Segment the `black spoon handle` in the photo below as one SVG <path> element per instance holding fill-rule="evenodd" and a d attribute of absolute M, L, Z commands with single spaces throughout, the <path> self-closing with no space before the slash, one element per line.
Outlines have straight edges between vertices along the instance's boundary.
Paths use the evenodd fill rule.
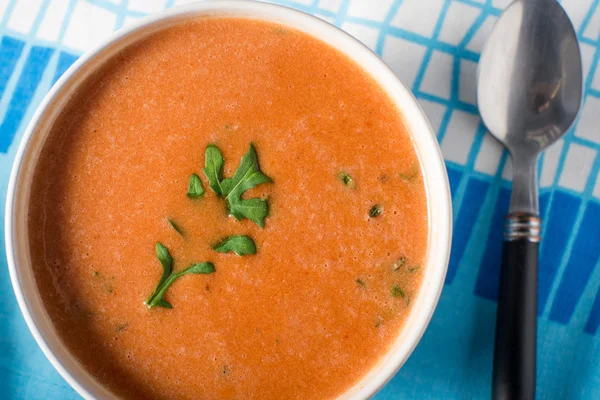
<path fill-rule="evenodd" d="M 500 280 L 494 358 L 492 399 L 497 400 L 535 400 L 536 372 L 536 346 L 538 251 L 540 236 L 540 220 L 537 215 L 522 213 L 511 213 L 505 218 L 504 244 Z"/>

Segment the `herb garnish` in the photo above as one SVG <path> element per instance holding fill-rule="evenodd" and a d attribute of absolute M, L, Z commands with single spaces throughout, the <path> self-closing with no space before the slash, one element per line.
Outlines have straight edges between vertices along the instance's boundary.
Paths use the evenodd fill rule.
<path fill-rule="evenodd" d="M 232 251 L 239 256 L 249 255 L 256 254 L 256 246 L 253 240 L 249 237 L 245 235 L 240 235 L 238 236 L 230 236 L 224 239 L 212 248 L 218 252 L 225 253 L 229 251 Z"/>
<path fill-rule="evenodd" d="M 286 34 L 290 31 L 288 29 L 282 26 L 277 26 L 272 30 L 276 33 L 279 34 Z"/>
<path fill-rule="evenodd" d="M 369 217 L 374 218 L 378 216 L 382 213 L 383 209 L 382 208 L 379 204 L 376 204 L 372 206 L 369 212 Z"/>
<path fill-rule="evenodd" d="M 377 316 L 376 323 L 375 322 L 375 327 L 377 328 L 382 324 L 383 320 L 383 318 L 381 316 Z"/>
<path fill-rule="evenodd" d="M 405 293 L 402 288 L 399 287 L 399 285 L 395 284 L 392 289 L 392 296 L 395 297 L 400 297 L 404 298 L 405 297 Z"/>
<path fill-rule="evenodd" d="M 402 257 L 396 261 L 393 265 L 392 267 L 393 271 L 397 271 L 398 270 L 403 266 L 405 265 L 406 259 L 405 257 Z"/>
<path fill-rule="evenodd" d="M 99 280 L 106 291 L 111 294 L 113 293 L 113 288 L 111 284 L 107 282 L 107 281 L 98 271 L 94 271 L 94 277 Z"/>
<path fill-rule="evenodd" d="M 75 301 L 73 305 L 73 316 L 78 319 L 85 320 L 92 318 L 95 314 L 95 312 L 91 310 L 86 306 L 80 303 L 82 302 L 79 301 Z"/>
<path fill-rule="evenodd" d="M 413 164 L 410 171 L 407 173 L 400 173 L 399 175 L 404 181 L 409 182 L 410 182 L 414 180 L 418 177 L 419 173 L 419 168 L 417 164 Z"/>
<path fill-rule="evenodd" d="M 208 179 L 209 185 L 214 192 L 219 195 L 222 195 L 221 183 L 223 168 L 224 160 L 221 152 L 216 145 L 210 144 L 212 145 L 207 146 L 205 153 L 205 168 L 202 170 Z"/>
<path fill-rule="evenodd" d="M 405 266 L 406 266 L 406 271 L 410 272 L 408 273 L 413 273 L 421 269 L 422 265 L 418 264 L 413 267 L 409 267 L 406 263 L 406 257 L 402 256 L 395 262 L 392 266 L 393 271 L 397 271 L 401 268 Z"/>
<path fill-rule="evenodd" d="M 413 273 L 421 269 L 421 265 L 418 265 L 412 268 L 408 268 L 408 272 L 411 273 Z"/>
<path fill-rule="evenodd" d="M 361 286 L 361 287 L 366 288 L 366 283 L 364 282 L 360 279 L 356 279 L 356 283 Z"/>
<path fill-rule="evenodd" d="M 184 231 L 173 219 L 169 218 L 167 220 L 171 227 L 178 233 L 183 237 L 184 235 Z"/>
<path fill-rule="evenodd" d="M 206 150 L 205 163 L 205 167 L 203 170 L 209 181 L 209 185 L 216 194 L 224 197 L 228 205 L 229 213 L 238 220 L 246 218 L 251 220 L 261 227 L 264 227 L 264 219 L 268 216 L 269 210 L 267 200 L 258 198 L 244 199 L 241 197 L 246 191 L 255 187 L 263 183 L 269 183 L 273 181 L 260 170 L 256 151 L 251 143 L 249 150 L 242 158 L 240 164 L 233 177 L 224 179 L 222 177 L 224 160 L 221 151 L 214 145 L 209 145 Z"/>
<path fill-rule="evenodd" d="M 122 323 L 118 324 L 115 330 L 117 331 L 115 332 L 121 332 L 128 328 L 129 324 L 126 322 L 124 323 Z"/>
<path fill-rule="evenodd" d="M 171 309 L 172 305 L 164 299 L 164 295 L 173 282 L 182 276 L 188 274 L 212 274 L 215 270 L 214 265 L 208 262 L 194 264 L 184 270 L 177 272 L 173 272 L 172 266 L 173 260 L 167 248 L 159 242 L 156 243 L 156 256 L 160 263 L 163 269 L 163 273 L 156 288 L 150 297 L 144 302 L 149 309 L 156 306 Z"/>
<path fill-rule="evenodd" d="M 198 175 L 196 174 L 192 174 L 189 179 L 187 195 L 188 198 L 195 199 L 202 197 L 204 194 L 204 189 L 202 185 L 202 183 Z"/>
<path fill-rule="evenodd" d="M 338 179 L 346 186 L 352 189 L 356 189 L 356 184 L 353 178 L 348 174 L 342 171 L 338 175 Z"/>

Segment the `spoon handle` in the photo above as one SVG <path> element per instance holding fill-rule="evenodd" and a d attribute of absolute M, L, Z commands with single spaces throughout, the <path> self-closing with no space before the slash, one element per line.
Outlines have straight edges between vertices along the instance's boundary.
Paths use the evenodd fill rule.
<path fill-rule="evenodd" d="M 504 238 L 497 317 L 493 375 L 493 400 L 535 400 L 536 372 L 536 346 L 537 300 L 538 250 L 540 235 L 540 220 L 537 215 L 526 213 L 511 213 L 506 216 Z"/>

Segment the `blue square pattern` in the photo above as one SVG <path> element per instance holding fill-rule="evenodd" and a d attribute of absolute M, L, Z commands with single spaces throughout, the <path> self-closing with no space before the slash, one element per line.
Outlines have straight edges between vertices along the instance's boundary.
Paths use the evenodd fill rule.
<path fill-rule="evenodd" d="M 505 152 L 486 135 L 475 104 L 475 73 L 481 47 L 507 0 L 279 0 L 274 2 L 316 15 L 348 31 L 377 52 L 412 90 L 433 123 L 446 159 L 454 205 L 455 236 L 449 272 L 439 306 L 424 337 L 407 364 L 375 398 L 379 399 L 464 399 L 489 398 L 500 247 L 500 220 L 507 209 L 510 184 L 510 163 Z M 585 102 L 581 118 L 568 135 L 541 158 L 540 169 L 542 215 L 548 229 L 541 248 L 538 350 L 539 357 L 538 396 L 542 399 L 600 399 L 600 349 L 597 331 L 600 325 L 600 155 L 600 136 L 592 117 L 600 115 L 600 75 L 596 76 L 600 52 L 600 0 L 563 0 L 563 5 L 571 17 L 580 38 L 585 74 Z M 37 105 L 56 80 L 83 53 L 115 30 L 148 14 L 186 1 L 160 0 L 0 0 L 0 191 L 3 210 L 9 171 L 23 131 Z M 11 289 L 3 245 L 0 249 L 0 399 L 64 399 L 78 398 L 39 351 L 21 316 Z"/>

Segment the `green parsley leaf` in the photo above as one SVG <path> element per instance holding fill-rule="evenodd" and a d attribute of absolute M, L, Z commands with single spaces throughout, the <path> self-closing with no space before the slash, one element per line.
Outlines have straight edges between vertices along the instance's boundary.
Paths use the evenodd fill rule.
<path fill-rule="evenodd" d="M 249 237 L 245 235 L 241 235 L 237 236 L 230 236 L 224 239 L 213 247 L 214 250 L 221 253 L 225 253 L 229 251 L 232 251 L 239 256 L 249 255 L 256 254 L 256 246 L 253 240 Z"/>
<path fill-rule="evenodd" d="M 229 201 L 229 213 L 238 220 L 245 218 L 250 219 L 262 228 L 264 228 L 264 220 L 269 214 L 269 209 L 267 201 L 263 199 L 254 198 L 246 200 L 244 199 L 235 199 Z"/>
<path fill-rule="evenodd" d="M 226 200 L 236 197 L 240 197 L 244 192 L 263 183 L 272 183 L 271 179 L 260 171 L 257 154 L 252 144 L 251 143 L 249 150 L 242 158 L 240 164 L 233 177 L 225 179 L 221 182 L 223 193 L 226 196 Z"/>
<path fill-rule="evenodd" d="M 221 152 L 216 145 L 210 144 L 212 145 L 207 146 L 205 153 L 205 167 L 203 171 L 209 181 L 209 185 L 214 192 L 218 195 L 222 194 L 221 182 L 222 178 L 224 160 Z"/>
<path fill-rule="evenodd" d="M 188 274 L 210 274 L 215 272 L 215 268 L 213 264 L 208 262 L 204 262 L 202 263 L 196 263 L 192 265 L 186 269 L 177 273 L 177 277 L 179 277 Z"/>
<path fill-rule="evenodd" d="M 356 184 L 353 178 L 348 174 L 342 171 L 338 175 L 338 179 L 346 186 L 352 189 L 356 189 Z"/>
<path fill-rule="evenodd" d="M 404 298 L 405 297 L 405 293 L 402 288 L 399 287 L 397 284 L 393 286 L 392 291 L 392 296 L 395 297 L 400 297 Z"/>
<path fill-rule="evenodd" d="M 356 279 L 356 283 L 362 287 L 364 288 L 366 287 L 366 283 L 364 282 L 360 279 Z"/>
<path fill-rule="evenodd" d="M 173 260 L 167 248 L 159 242 L 157 242 L 155 250 L 157 259 L 158 259 L 163 269 L 163 274 L 160 281 L 159 280 L 159 285 L 163 283 L 166 278 L 171 274 L 172 270 L 172 266 Z"/>
<path fill-rule="evenodd" d="M 183 237 L 184 236 L 184 232 L 182 228 L 173 220 L 170 218 L 167 219 L 167 220 L 171 227 L 178 233 Z"/>
<path fill-rule="evenodd" d="M 372 206 L 369 212 L 369 217 L 374 218 L 378 216 L 382 213 L 383 210 L 381 206 L 377 204 L 376 204 Z"/>
<path fill-rule="evenodd" d="M 152 294 L 146 301 L 146 305 L 150 308 L 155 305 L 160 305 L 161 306 L 167 308 L 173 308 L 168 302 L 164 301 L 157 300 L 155 304 L 153 304 L 153 299 L 155 299 L 157 295 L 159 290 L 167 279 L 172 273 L 172 266 L 173 260 L 167 248 L 158 241 L 155 248 L 156 256 L 160 263 L 163 269 L 163 273 L 155 290 Z"/>
<path fill-rule="evenodd" d="M 187 195 L 188 198 L 195 199 L 202 197 L 204 194 L 204 189 L 202 185 L 202 183 L 198 175 L 196 174 L 192 174 L 189 179 Z"/>
<path fill-rule="evenodd" d="M 241 197 L 246 191 L 255 187 L 263 183 L 269 183 L 273 180 L 260 171 L 257 154 L 252 144 L 248 151 L 242 158 L 240 164 L 233 177 L 221 180 L 223 165 L 223 160 L 220 150 L 211 144 L 206 151 L 206 161 L 207 165 L 204 171 L 209 179 L 210 185 L 215 193 L 224 197 L 228 205 L 229 214 L 239 220 L 246 218 L 251 220 L 261 227 L 264 227 L 264 219 L 268 216 L 269 212 L 268 204 L 267 200 L 257 198 L 245 199 Z"/>
<path fill-rule="evenodd" d="M 150 309 L 156 306 L 171 309 L 172 305 L 164 299 L 164 295 L 173 282 L 182 276 L 188 274 L 212 274 L 215 270 L 214 265 L 207 262 L 194 264 L 184 270 L 174 273 L 172 269 L 173 260 L 167 248 L 160 243 L 156 243 L 156 255 L 163 269 L 163 273 L 156 288 L 150 297 L 145 302 L 148 309 Z"/>

